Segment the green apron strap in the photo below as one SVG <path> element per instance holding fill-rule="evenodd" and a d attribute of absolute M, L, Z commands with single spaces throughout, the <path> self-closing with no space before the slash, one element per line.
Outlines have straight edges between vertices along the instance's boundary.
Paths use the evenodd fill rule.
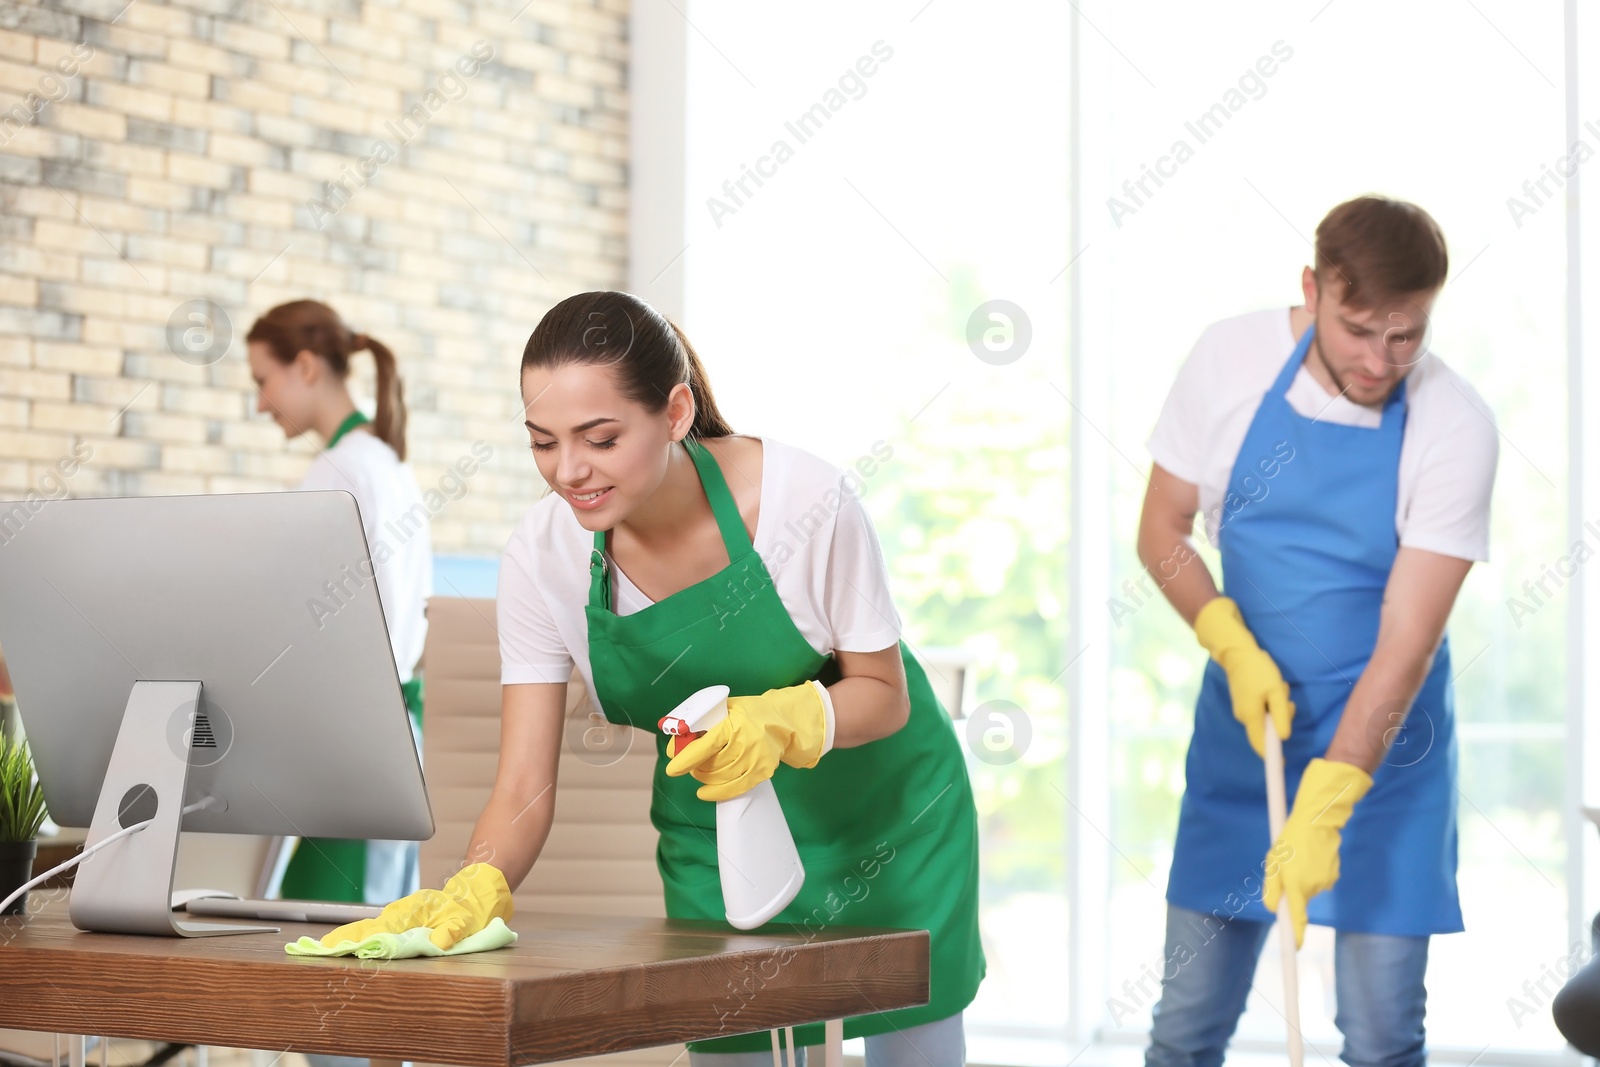
<path fill-rule="evenodd" d="M 361 411 L 355 410 L 341 423 L 327 442 L 326 448 L 331 449 L 349 432 L 358 426 L 365 424 L 371 421 Z"/>
<path fill-rule="evenodd" d="M 752 552 L 753 547 L 731 492 L 716 460 L 704 446 L 691 438 L 685 438 L 683 442 L 695 465 L 730 559 L 736 560 Z M 590 563 L 590 587 L 588 603 L 607 612 L 612 610 L 611 587 L 609 577 L 609 565 L 605 555 L 606 530 L 594 532 Z"/>
<path fill-rule="evenodd" d="M 752 551 L 753 547 L 736 504 L 718 464 L 707 448 L 692 438 L 684 438 L 684 444 L 696 466 L 731 560 L 736 560 Z"/>
<path fill-rule="evenodd" d="M 612 609 L 611 601 L 608 565 L 605 554 L 605 531 L 595 531 L 593 548 L 590 559 L 590 572 L 591 578 L 588 604 L 608 612 Z"/>

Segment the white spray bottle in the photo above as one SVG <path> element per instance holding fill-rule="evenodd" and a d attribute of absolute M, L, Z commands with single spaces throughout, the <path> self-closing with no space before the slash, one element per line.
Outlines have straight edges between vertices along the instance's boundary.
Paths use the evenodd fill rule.
<path fill-rule="evenodd" d="M 792 901 L 803 885 L 805 874 L 796 846 L 771 780 L 765 780 L 741 795 L 716 803 L 718 865 L 727 921 L 737 929 L 752 929 L 766 923 Z M 664 733 L 681 737 L 680 747 L 726 718 L 729 686 L 719 685 L 701 689 L 684 700 L 658 723 Z"/>

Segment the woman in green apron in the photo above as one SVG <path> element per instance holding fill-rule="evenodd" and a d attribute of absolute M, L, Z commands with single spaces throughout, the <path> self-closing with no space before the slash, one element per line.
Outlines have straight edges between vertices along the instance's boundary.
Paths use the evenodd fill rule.
<path fill-rule="evenodd" d="M 420 658 L 426 632 L 425 603 L 432 590 L 432 551 L 426 516 L 419 488 L 404 460 L 406 410 L 394 356 L 385 345 L 348 329 L 334 310 L 321 302 L 302 300 L 276 306 L 255 321 L 247 336 L 249 365 L 258 389 L 257 411 L 269 414 L 291 440 L 310 430 L 327 443 L 314 459 L 296 490 L 345 490 L 355 497 L 368 545 L 371 565 L 353 564 L 343 581 L 376 581 L 419 752 L 423 681 L 412 670 Z M 373 903 L 384 903 L 414 891 L 418 886 L 416 842 L 303 838 L 298 843 L 283 874 L 279 892 L 284 898 Z M 377 402 L 374 420 L 357 410 L 347 385 L 351 354 L 370 350 L 377 365 Z M 338 603 L 329 599 L 330 614 Z"/>
<path fill-rule="evenodd" d="M 806 880 L 798 896 L 772 920 L 816 931 L 842 924 L 930 930 L 931 980 L 927 1006 L 848 1018 L 844 1035 L 865 1037 L 868 1067 L 954 1067 L 964 1062 L 963 1013 L 986 971 L 978 930 L 977 818 L 960 744 L 920 665 L 901 640 L 881 550 L 849 474 L 781 441 L 736 436 L 719 413 L 702 367 L 682 334 L 652 307 L 626 293 L 593 291 L 563 300 L 542 319 L 526 347 L 521 368 L 522 397 L 534 460 L 552 491 L 519 522 L 502 559 L 498 604 L 503 691 L 500 764 L 493 793 L 475 828 L 467 866 L 447 888 L 451 940 L 480 925 L 532 868 L 551 825 L 567 680 L 576 666 L 608 720 L 647 731 L 657 753 L 651 813 L 669 917 L 724 922 L 713 802 L 771 779 L 803 861 Z M 771 1035 L 740 1026 L 739 1009 L 762 981 L 756 974 L 723 1005 L 725 1038 L 690 1044 L 691 1063 L 699 1067 L 771 1062 Z M 672 754 L 657 722 L 694 691 L 721 683 L 733 692 L 724 724 Z M 815 1046 L 824 1040 L 820 1023 L 796 1028 L 796 1045 Z"/>

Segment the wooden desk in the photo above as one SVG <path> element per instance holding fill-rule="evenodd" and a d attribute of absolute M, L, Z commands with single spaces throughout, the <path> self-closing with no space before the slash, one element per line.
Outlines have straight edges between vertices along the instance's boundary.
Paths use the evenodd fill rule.
<path fill-rule="evenodd" d="M 832 927 L 811 938 L 798 928 L 747 936 L 712 923 L 548 915 L 517 915 L 518 942 L 509 949 L 454 958 L 389 961 L 290 957 L 282 945 L 304 934 L 320 937 L 327 927 L 285 923 L 282 933 L 189 939 L 83 933 L 70 925 L 64 900 L 53 900 L 31 915 L 0 920 L 0 1027 L 492 1067 L 515 1067 L 926 1004 L 929 985 L 928 932 Z"/>

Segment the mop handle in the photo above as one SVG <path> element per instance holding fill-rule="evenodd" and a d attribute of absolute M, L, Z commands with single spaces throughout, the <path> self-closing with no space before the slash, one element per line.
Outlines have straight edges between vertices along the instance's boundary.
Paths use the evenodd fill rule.
<path fill-rule="evenodd" d="M 1288 901 L 1286 893 L 1280 897 L 1277 911 L 1284 989 L 1284 1010 L 1288 1031 L 1289 1058 L 1292 1067 L 1303 1067 L 1304 1056 L 1299 1007 L 1298 959 Z M 1287 817 L 1286 790 L 1281 740 L 1269 714 L 1264 725 L 1265 768 L 1271 838 L 1275 844 L 1281 836 Z"/>

